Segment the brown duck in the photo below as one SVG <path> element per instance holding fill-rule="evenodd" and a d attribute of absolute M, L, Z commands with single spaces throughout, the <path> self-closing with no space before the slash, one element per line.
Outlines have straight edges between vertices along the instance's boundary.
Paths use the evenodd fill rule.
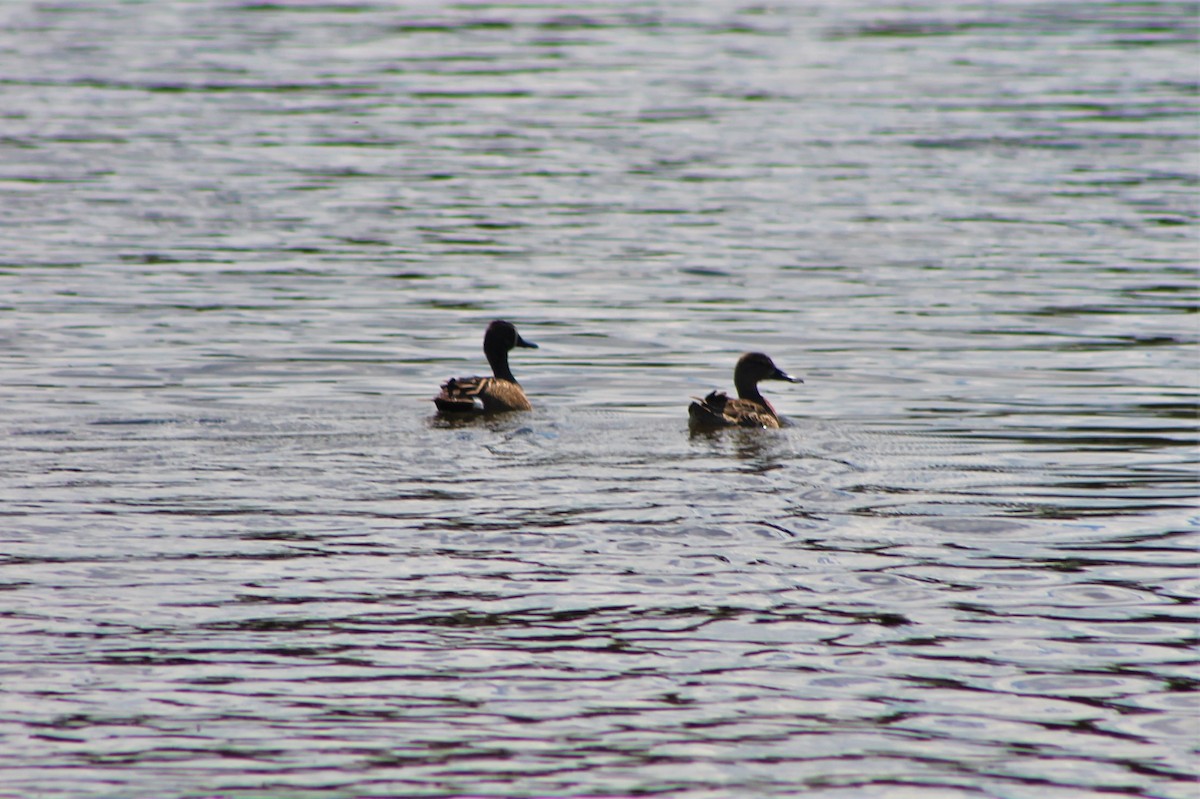
<path fill-rule="evenodd" d="M 433 399 L 439 411 L 450 413 L 486 413 L 523 410 L 531 410 L 532 406 L 514 376 L 508 364 L 508 352 L 514 347 L 537 348 L 537 345 L 523 339 L 512 324 L 506 321 L 497 320 L 490 323 L 484 335 L 483 349 L 493 373 L 492 377 L 471 377 L 451 378 L 441 386 L 441 393 Z"/>
<path fill-rule="evenodd" d="M 772 379 L 798 383 L 804 382 L 780 370 L 766 354 L 751 351 L 740 357 L 734 370 L 734 382 L 739 397 L 731 400 L 725 392 L 712 391 L 702 400 L 696 399 L 689 407 L 690 422 L 693 426 L 712 427 L 739 426 L 743 427 L 776 428 L 781 427 L 780 417 L 768 401 L 761 395 L 757 384 L 762 380 Z"/>

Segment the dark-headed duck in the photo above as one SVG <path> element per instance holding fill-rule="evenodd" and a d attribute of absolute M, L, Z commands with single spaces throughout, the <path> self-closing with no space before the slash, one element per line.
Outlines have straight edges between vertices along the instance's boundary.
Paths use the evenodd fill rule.
<path fill-rule="evenodd" d="M 451 378 L 441 386 L 441 393 L 433 399 L 439 411 L 450 413 L 487 413 L 508 411 L 531 410 L 532 406 L 508 365 L 508 352 L 515 347 L 537 348 L 537 345 L 523 339 L 512 324 L 506 321 L 497 320 L 490 323 L 484 335 L 483 349 L 493 373 L 492 377 L 471 377 Z"/>
<path fill-rule="evenodd" d="M 689 407 L 690 423 L 695 426 L 711 427 L 739 426 L 744 427 L 777 428 L 781 427 L 780 417 L 768 401 L 763 397 L 758 388 L 759 381 L 772 379 L 796 383 L 803 381 L 784 372 L 775 365 L 770 357 L 762 353 L 752 352 L 740 356 L 734 371 L 734 381 L 738 397 L 731 400 L 725 392 L 713 391 L 701 400 L 697 399 Z"/>

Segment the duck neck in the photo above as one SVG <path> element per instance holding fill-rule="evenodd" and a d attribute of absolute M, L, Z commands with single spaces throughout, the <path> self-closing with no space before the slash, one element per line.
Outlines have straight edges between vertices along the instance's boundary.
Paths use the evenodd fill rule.
<path fill-rule="evenodd" d="M 494 377 L 514 383 L 518 383 L 509 366 L 508 359 L 508 352 L 502 349 L 486 352 L 487 359 L 492 369 Z"/>
<path fill-rule="evenodd" d="M 735 376 L 735 385 L 739 398 L 754 402 L 764 407 L 773 415 L 776 413 L 770 403 L 763 397 L 758 388 L 757 381 L 751 380 L 738 380 Z"/>

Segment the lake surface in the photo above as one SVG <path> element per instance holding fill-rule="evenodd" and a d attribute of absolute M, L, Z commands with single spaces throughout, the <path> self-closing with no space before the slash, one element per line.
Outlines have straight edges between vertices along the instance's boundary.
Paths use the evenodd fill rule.
<path fill-rule="evenodd" d="M 1200 694 L 1196 693 L 1198 280 L 1197 20 L 1194 3 L 1012 2 L 614 3 L 9 2 L 0 9 L 0 610 L 0 797 L 592 796 L 1025 798 L 1197 797 Z M 541 348 L 512 354 L 535 411 L 468 422 L 436 419 L 430 399 L 446 377 L 483 373 L 482 330 L 504 317 Z M 689 434 L 688 397 L 731 387 L 733 361 L 761 349 L 805 384 L 765 384 L 789 428 Z"/>

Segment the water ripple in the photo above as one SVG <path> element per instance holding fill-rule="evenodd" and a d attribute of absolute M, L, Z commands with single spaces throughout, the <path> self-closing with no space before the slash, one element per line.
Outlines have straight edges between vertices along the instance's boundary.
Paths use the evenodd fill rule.
<path fill-rule="evenodd" d="M 880 6 L 863 1 L 792 8 L 716 1 L 651 7 L 322 3 L 12 5 L 0 35 L 7 114 L 1 118 L 1 300 L 0 552 L 1 771 L 12 796 L 513 795 L 813 796 L 1189 796 L 1195 779 L 1196 419 L 1195 149 L 1194 8 L 1179 2 Z M 534 413 L 468 422 L 434 418 L 431 398 L 445 377 L 486 371 L 479 332 L 491 318 L 510 318 L 542 348 L 513 356 Z M 807 382 L 763 386 L 788 427 L 688 434 L 687 398 L 730 388 L 737 354 L 761 349 Z"/>

